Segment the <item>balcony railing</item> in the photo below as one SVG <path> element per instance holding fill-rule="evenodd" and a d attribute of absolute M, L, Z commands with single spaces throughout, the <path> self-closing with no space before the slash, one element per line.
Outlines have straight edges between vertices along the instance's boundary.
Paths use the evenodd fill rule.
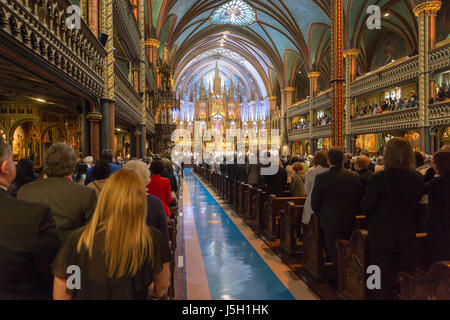
<path fill-rule="evenodd" d="M 288 140 L 292 142 L 302 140 L 307 140 L 309 139 L 310 129 L 308 128 L 305 129 L 297 130 L 290 131 L 288 134 Z"/>
<path fill-rule="evenodd" d="M 314 126 L 313 129 L 313 137 L 316 138 L 324 138 L 331 137 L 332 133 L 331 128 L 331 124 L 326 124 L 328 125 L 324 125 Z"/>
<path fill-rule="evenodd" d="M 314 110 L 318 110 L 326 108 L 331 108 L 331 104 L 332 94 L 331 89 L 330 89 L 326 91 L 322 93 L 321 93 L 313 99 L 313 108 Z"/>
<path fill-rule="evenodd" d="M 135 58 L 139 58 L 141 54 L 140 42 L 141 36 L 138 23 L 133 13 L 133 9 L 129 0 L 113 0 L 114 12 L 114 20 L 119 28 L 119 32 L 124 32 L 124 36 L 122 38 L 125 42 Z"/>
<path fill-rule="evenodd" d="M 431 71 L 435 71 L 443 69 L 447 69 L 450 68 L 450 41 L 445 44 L 435 49 L 431 52 L 430 51 L 429 60 L 429 64 Z"/>
<path fill-rule="evenodd" d="M 435 126 L 444 125 L 448 125 L 450 122 L 450 101 L 448 100 L 449 101 L 440 102 L 429 106 L 429 115 L 430 125 Z"/>
<path fill-rule="evenodd" d="M 408 57 L 387 65 L 355 80 L 351 85 L 351 96 L 355 97 L 400 85 L 400 84 L 416 80 L 419 73 L 419 60 L 417 55 L 413 57 L 409 58 Z"/>
<path fill-rule="evenodd" d="M 66 25 L 66 21 L 70 16 L 65 10 L 72 4 L 67 0 L 50 0 L 46 1 L 32 0 L 0 0 L 0 37 L 5 46 L 16 46 L 20 43 L 23 57 L 39 56 L 52 66 L 52 72 L 63 73 L 80 86 L 87 89 L 96 96 L 102 96 L 104 91 L 103 68 L 106 52 L 98 40 L 85 23 L 81 21 L 80 29 L 69 30 Z"/>
<path fill-rule="evenodd" d="M 125 76 L 124 76 L 119 67 L 115 63 L 115 73 L 114 82 L 115 90 L 115 99 L 117 104 L 120 108 L 137 122 L 141 122 L 142 118 L 142 99 Z"/>
<path fill-rule="evenodd" d="M 416 128 L 418 127 L 419 115 L 418 107 L 408 109 L 389 112 L 386 112 L 382 114 L 353 119 L 350 122 L 351 130 L 351 134 L 365 134 L 392 131 L 406 130 Z"/>
<path fill-rule="evenodd" d="M 309 100 L 305 100 L 289 109 L 288 112 L 288 117 L 291 118 L 304 114 L 309 113 L 309 104 L 310 106 Z"/>

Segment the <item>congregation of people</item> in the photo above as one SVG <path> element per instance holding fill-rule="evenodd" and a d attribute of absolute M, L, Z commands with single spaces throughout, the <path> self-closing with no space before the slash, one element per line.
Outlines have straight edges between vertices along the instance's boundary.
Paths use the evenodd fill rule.
<path fill-rule="evenodd" d="M 392 299 L 398 296 L 395 292 L 396 276 L 398 272 L 412 270 L 416 267 L 414 259 L 414 246 L 417 233 L 427 232 L 427 261 L 430 266 L 432 262 L 450 260 L 450 170 L 450 146 L 446 145 L 433 156 L 427 156 L 420 152 L 414 152 L 409 142 L 402 138 L 393 138 L 384 146 L 384 152 L 377 157 L 370 158 L 369 152 L 362 150 L 356 155 L 344 154 L 343 150 L 336 148 L 317 151 L 314 156 L 302 157 L 283 157 L 280 161 L 278 173 L 268 176 L 259 175 L 263 165 L 249 163 L 247 157 L 244 164 L 213 164 L 209 169 L 229 178 L 233 181 L 244 182 L 278 197 L 284 197 L 288 189 L 291 197 L 306 197 L 301 223 L 308 224 L 313 213 L 318 216 L 324 235 L 328 257 L 333 263 L 327 279 L 335 286 L 337 281 L 337 263 L 336 240 L 349 238 L 355 227 L 355 216 L 364 215 L 368 218 L 368 228 L 370 251 L 370 264 L 378 265 L 382 271 L 381 290 L 374 290 L 372 299 Z M 230 190 L 231 200 L 234 193 Z"/>
<path fill-rule="evenodd" d="M 156 156 L 142 160 L 134 159 L 122 164 L 115 163 L 111 150 L 103 150 L 100 160 L 94 162 L 92 157 L 79 157 L 69 144 L 57 143 L 46 150 L 44 157 L 44 169 L 45 179 L 39 179 L 35 173 L 33 160 L 21 159 L 16 168 L 11 147 L 4 141 L 0 141 L 0 299 L 54 299 L 59 300 L 84 299 L 159 299 L 165 295 L 170 284 L 169 262 L 170 258 L 168 223 L 171 215 L 170 207 L 176 204 L 180 168 L 168 159 Z M 69 288 L 66 283 L 72 271 L 71 266 L 78 266 L 81 272 L 80 287 Z"/>
<path fill-rule="evenodd" d="M 385 113 L 385 112 L 389 112 L 407 109 L 417 107 L 419 102 L 418 101 L 417 95 L 413 94 L 409 100 L 405 101 L 404 99 L 388 98 L 378 104 L 371 105 L 369 104 L 365 104 L 357 108 L 354 116 L 355 117 L 351 116 L 352 119 L 357 118 Z"/>

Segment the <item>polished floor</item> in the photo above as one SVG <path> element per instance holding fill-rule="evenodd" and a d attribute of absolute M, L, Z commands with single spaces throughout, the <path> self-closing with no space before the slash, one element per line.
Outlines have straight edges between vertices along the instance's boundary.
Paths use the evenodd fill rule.
<path fill-rule="evenodd" d="M 193 300 L 272 300 L 317 299 L 316 295 L 296 276 L 246 224 L 205 185 L 197 177 L 190 169 L 186 169 L 183 190 L 183 200 L 182 215 L 183 227 L 186 299 Z"/>

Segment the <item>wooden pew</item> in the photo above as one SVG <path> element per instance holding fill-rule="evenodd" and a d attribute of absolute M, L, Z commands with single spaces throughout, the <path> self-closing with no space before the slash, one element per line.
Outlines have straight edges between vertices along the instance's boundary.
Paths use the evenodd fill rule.
<path fill-rule="evenodd" d="M 275 240 L 278 236 L 278 220 L 280 217 L 280 212 L 284 207 L 286 203 L 291 201 L 298 205 L 304 205 L 306 197 L 286 197 L 278 198 L 274 195 L 271 195 L 265 205 L 265 213 L 264 211 L 265 219 L 265 225 L 264 234 L 269 241 Z"/>
<path fill-rule="evenodd" d="M 238 207 L 238 199 L 239 189 L 240 183 L 236 180 L 232 185 L 233 189 L 232 190 L 232 201 L 231 205 L 235 211 Z"/>
<path fill-rule="evenodd" d="M 318 215 L 312 214 L 309 224 L 302 224 L 303 236 L 303 256 L 302 258 L 305 269 L 313 278 L 320 279 L 325 275 L 325 244 L 323 236 L 323 232 L 320 226 Z M 355 226 L 365 226 L 367 222 L 366 216 L 360 215 L 355 217 Z"/>
<path fill-rule="evenodd" d="M 398 279 L 401 287 L 400 300 L 450 300 L 450 261 L 439 261 L 434 263 L 427 272 L 410 273 L 404 272 L 399 272 Z"/>
<path fill-rule="evenodd" d="M 226 176 L 223 176 L 222 181 L 222 197 L 225 201 L 227 199 L 228 185 L 228 181 Z"/>
<path fill-rule="evenodd" d="M 320 226 L 318 216 L 312 213 L 309 224 L 302 224 L 303 234 L 303 256 L 302 258 L 303 266 L 308 273 L 314 278 L 319 279 L 324 277 L 325 271 L 325 262 L 324 241 L 323 232 Z"/>
<path fill-rule="evenodd" d="M 238 207 L 236 211 L 241 214 L 247 212 L 245 211 L 246 205 L 246 199 L 245 195 L 249 186 L 250 185 L 243 183 L 245 182 L 241 182 L 240 185 L 238 195 Z"/>
<path fill-rule="evenodd" d="M 259 231 L 263 232 L 265 228 L 265 224 L 264 215 L 265 204 L 268 198 L 268 196 L 267 192 L 266 192 L 261 189 L 257 189 L 255 194 L 255 198 L 254 215 L 256 217 L 257 227 Z"/>
<path fill-rule="evenodd" d="M 338 257 L 338 296 L 341 298 L 355 300 L 365 300 L 369 298 L 369 291 L 366 284 L 367 276 L 366 270 L 369 265 L 369 255 L 368 230 L 355 230 L 352 234 L 350 240 L 340 240 L 336 241 Z M 422 264 L 427 234 L 421 233 L 416 235 L 415 255 L 418 267 Z"/>
<path fill-rule="evenodd" d="M 280 220 L 279 224 L 280 232 L 280 249 L 286 254 L 292 257 L 294 256 L 297 250 L 297 241 L 296 232 L 300 223 L 301 223 L 303 213 L 304 205 L 297 205 L 293 202 L 286 202 L 284 210 L 280 211 Z"/>
<path fill-rule="evenodd" d="M 245 208 L 246 216 L 250 218 L 251 219 L 255 220 L 256 216 L 255 218 L 254 214 L 255 198 L 256 188 L 250 185 L 249 185 L 244 196 L 246 200 Z"/>

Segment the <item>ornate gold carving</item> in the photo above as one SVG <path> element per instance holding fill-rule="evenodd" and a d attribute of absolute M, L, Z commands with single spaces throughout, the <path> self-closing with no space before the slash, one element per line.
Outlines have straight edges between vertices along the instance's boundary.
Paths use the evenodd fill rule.
<path fill-rule="evenodd" d="M 293 87 L 287 87 L 283 89 L 282 92 L 292 92 L 296 89 Z"/>
<path fill-rule="evenodd" d="M 312 79 L 316 79 L 320 77 L 320 72 L 316 71 L 315 71 L 308 73 L 308 78 Z"/>
<path fill-rule="evenodd" d="M 86 115 L 86 119 L 91 122 L 98 122 L 102 121 L 102 114 L 98 112 L 91 112 Z"/>
<path fill-rule="evenodd" d="M 148 38 L 144 43 L 146 47 L 153 49 L 158 49 L 160 46 L 160 41 L 154 38 Z"/>
<path fill-rule="evenodd" d="M 443 3 L 439 0 L 435 0 L 433 1 L 428 1 L 420 4 L 416 6 L 413 10 L 415 15 L 418 17 L 421 15 L 428 14 L 437 14 L 437 13 L 440 9 Z"/>
<path fill-rule="evenodd" d="M 353 56 L 358 56 L 360 52 L 360 50 L 358 49 L 348 49 L 343 52 L 343 57 L 345 58 Z"/>

